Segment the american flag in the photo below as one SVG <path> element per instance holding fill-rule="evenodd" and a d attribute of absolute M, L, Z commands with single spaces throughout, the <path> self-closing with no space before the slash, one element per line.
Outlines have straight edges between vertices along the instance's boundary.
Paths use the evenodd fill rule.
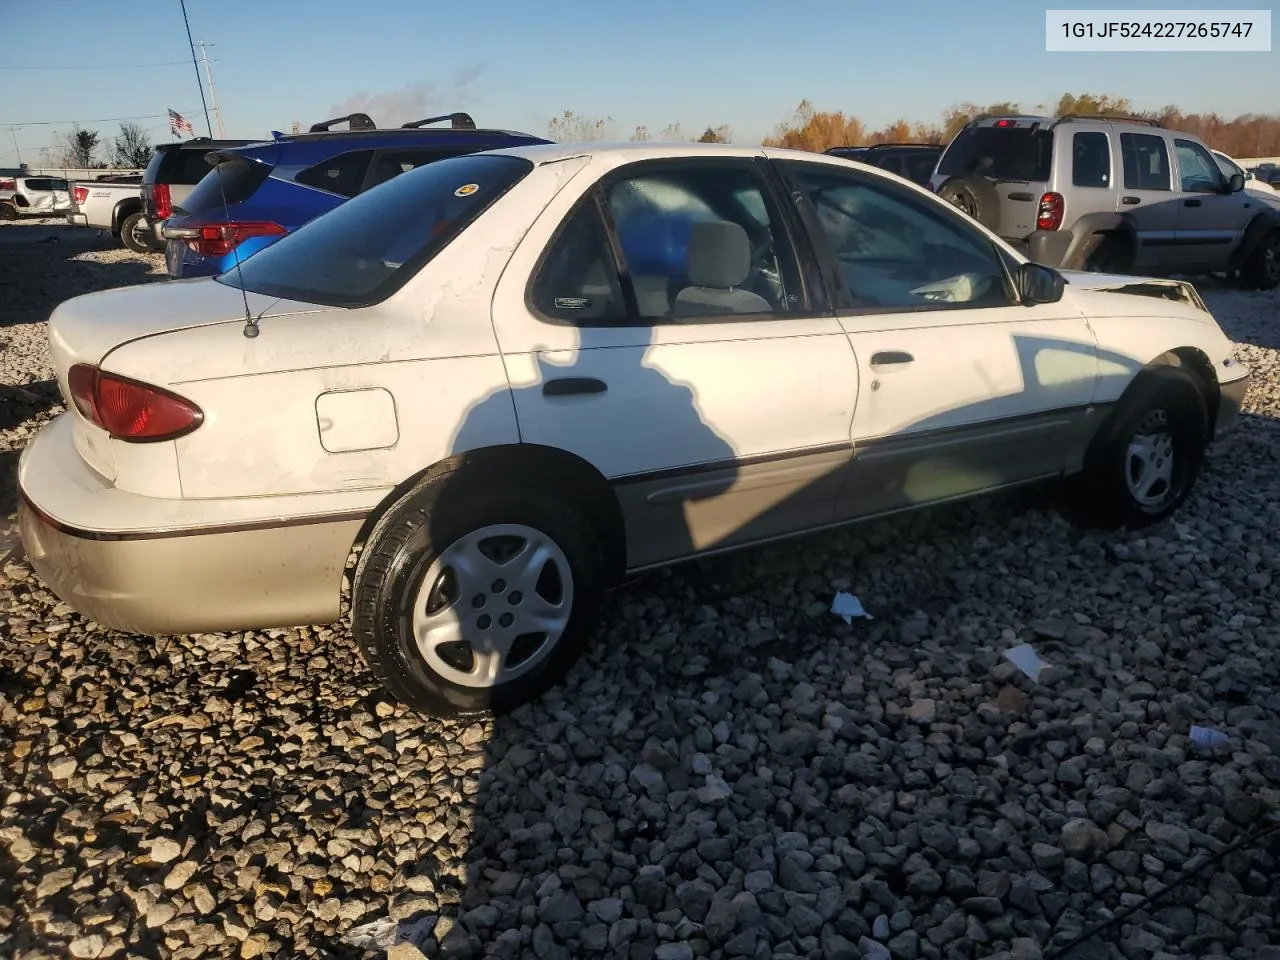
<path fill-rule="evenodd" d="M 174 134 L 184 133 L 190 136 L 194 135 L 194 131 L 192 125 L 178 113 L 169 108 L 168 114 L 171 130 Z"/>

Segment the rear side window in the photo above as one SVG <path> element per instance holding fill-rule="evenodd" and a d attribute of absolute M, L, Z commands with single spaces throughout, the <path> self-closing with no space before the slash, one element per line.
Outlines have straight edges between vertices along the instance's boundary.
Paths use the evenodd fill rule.
<path fill-rule="evenodd" d="M 1124 169 L 1124 185 L 1126 189 L 1167 191 L 1171 190 L 1169 154 L 1164 139 L 1157 135 L 1124 133 L 1120 135 Z"/>
<path fill-rule="evenodd" d="M 220 210 L 226 205 L 237 204 L 249 199 L 270 173 L 272 167 L 268 164 L 244 158 L 237 158 L 233 160 L 225 160 L 210 170 L 176 210 L 186 214 L 201 214 L 211 210 Z"/>
<path fill-rule="evenodd" d="M 937 161 L 937 153 L 920 151 L 905 154 L 903 158 L 904 174 L 907 178 L 917 182 L 927 181 L 932 175 Z"/>
<path fill-rule="evenodd" d="M 293 179 L 299 183 L 345 197 L 352 197 L 359 193 L 373 154 L 373 150 L 362 150 L 341 154 L 299 172 Z"/>
<path fill-rule="evenodd" d="M 545 255 L 533 286 L 532 300 L 537 310 L 545 316 L 576 323 L 624 320 L 627 314 L 614 259 L 593 193 L 561 228 Z"/>
<path fill-rule="evenodd" d="M 533 163 L 517 156 L 484 154 L 445 159 L 397 177 L 376 190 L 366 191 L 277 241 L 217 278 L 218 282 L 265 295 L 331 306 L 356 307 L 378 302 L 393 293 L 493 203 L 533 169 Z"/>
<path fill-rule="evenodd" d="M 1101 132 L 1076 132 L 1073 137 L 1073 153 L 1072 182 L 1074 186 L 1085 187 L 1108 188 L 1111 183 L 1110 169 L 1111 159 L 1108 135 Z"/>
<path fill-rule="evenodd" d="M 374 163 L 366 189 L 370 189 L 395 177 L 423 165 L 453 156 L 462 155 L 476 151 L 465 149 L 448 150 L 436 149 L 417 149 L 407 148 L 399 150 L 390 150 L 380 153 Z"/>
<path fill-rule="evenodd" d="M 1050 179 L 1053 141 L 1053 131 L 1041 128 L 985 126 L 964 128 L 954 139 L 942 157 L 937 173 L 943 176 L 967 176 L 981 170 L 994 179 L 1035 182 L 1046 182 Z"/>
<path fill-rule="evenodd" d="M 27 178 L 25 181 L 25 188 L 30 191 L 37 192 L 43 192 L 55 189 L 52 180 L 48 178 Z"/>

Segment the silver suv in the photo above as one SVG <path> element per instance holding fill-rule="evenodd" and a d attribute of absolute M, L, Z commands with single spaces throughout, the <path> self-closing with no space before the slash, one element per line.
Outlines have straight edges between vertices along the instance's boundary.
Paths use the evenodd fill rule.
<path fill-rule="evenodd" d="M 969 123 L 948 145 L 930 182 L 933 190 L 1024 251 L 1034 261 L 1055 267 L 1114 273 L 1167 274 L 1226 273 L 1249 287 L 1268 290 L 1280 284 L 1280 208 L 1244 188 L 1242 175 L 1225 176 L 1207 146 L 1197 138 L 1142 119 L 1068 116 L 1057 118 L 1015 115 L 981 117 Z"/>

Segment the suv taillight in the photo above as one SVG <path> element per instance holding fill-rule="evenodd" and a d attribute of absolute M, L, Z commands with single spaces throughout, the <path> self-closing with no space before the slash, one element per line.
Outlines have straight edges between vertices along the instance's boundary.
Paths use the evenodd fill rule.
<path fill-rule="evenodd" d="M 68 385 L 72 400 L 80 414 L 118 439 L 131 442 L 150 442 L 176 439 L 193 431 L 203 422 L 203 413 L 195 404 L 163 389 L 107 372 L 89 364 L 74 364 L 68 372 Z"/>
<path fill-rule="evenodd" d="M 0 179 L 0 190 L 16 190 L 16 180 L 12 179 Z"/>
<path fill-rule="evenodd" d="M 215 257 L 225 255 L 251 237 L 285 235 L 285 229 L 277 223 L 264 221 L 232 222 L 199 227 L 199 237 L 186 239 L 187 246 L 198 255 Z"/>
<path fill-rule="evenodd" d="M 75 186 L 73 191 L 76 205 L 81 205 L 85 202 L 90 192 L 89 188 L 82 186 Z"/>
<path fill-rule="evenodd" d="M 158 183 L 151 186 L 152 196 L 155 207 L 155 220 L 161 221 L 169 217 L 172 213 L 172 204 L 169 184 Z"/>
<path fill-rule="evenodd" d="M 1047 192 L 1040 197 L 1037 219 L 1037 229 L 1041 230 L 1052 231 L 1059 229 L 1063 221 L 1064 207 L 1064 199 L 1061 194 L 1054 192 Z"/>

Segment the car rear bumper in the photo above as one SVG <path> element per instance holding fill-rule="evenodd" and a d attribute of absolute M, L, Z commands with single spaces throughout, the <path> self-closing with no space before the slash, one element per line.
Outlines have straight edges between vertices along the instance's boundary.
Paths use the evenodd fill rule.
<path fill-rule="evenodd" d="M 1219 383 L 1219 401 L 1214 431 L 1215 438 L 1238 428 L 1243 403 L 1251 380 L 1251 373 L 1247 372 L 1244 375 L 1232 380 Z"/>
<path fill-rule="evenodd" d="M 367 510 L 266 517 L 246 522 L 209 524 L 209 511 L 231 501 L 174 501 L 129 494 L 113 487 L 88 467 L 74 450 L 72 414 L 64 414 L 48 425 L 24 452 L 19 465 L 19 534 L 28 559 L 42 581 L 62 600 L 105 627 L 138 633 L 160 635 L 330 623 L 339 618 L 341 577 Z M 299 498 L 287 498 L 297 511 Z"/>

